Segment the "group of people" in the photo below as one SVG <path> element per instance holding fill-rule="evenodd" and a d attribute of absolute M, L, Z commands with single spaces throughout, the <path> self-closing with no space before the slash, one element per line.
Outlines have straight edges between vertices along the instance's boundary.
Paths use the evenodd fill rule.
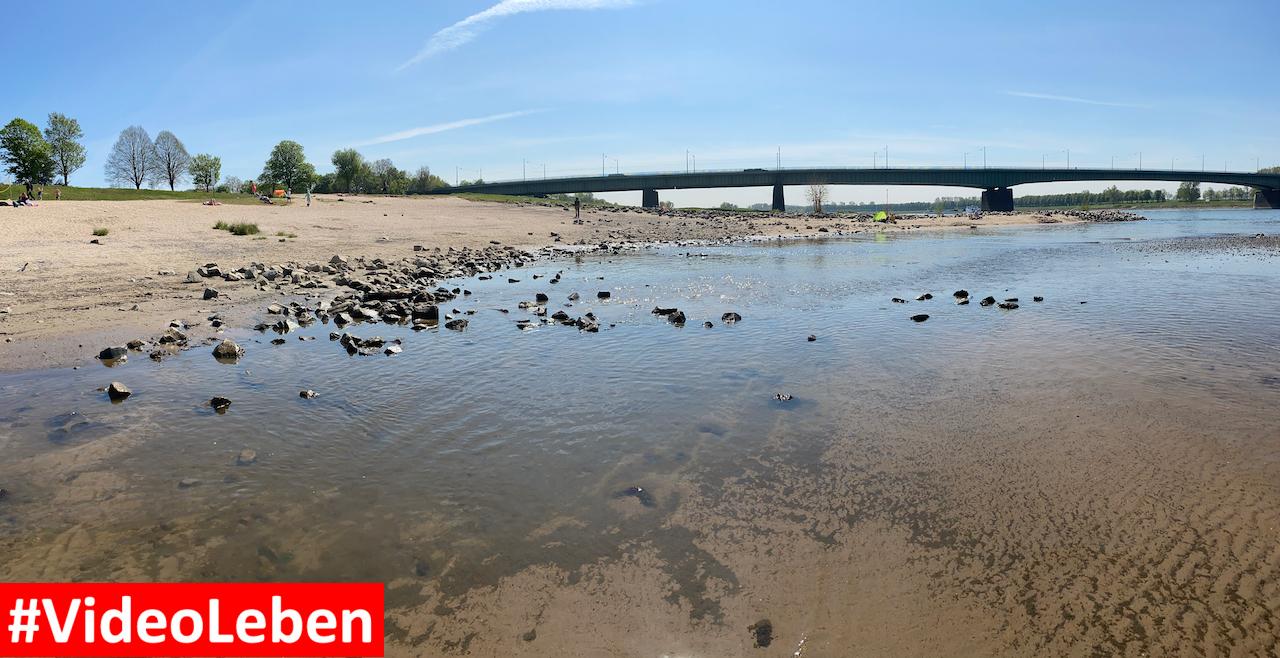
<path fill-rule="evenodd" d="M 26 182 L 24 191 L 20 193 L 18 199 L 10 202 L 13 207 L 26 206 L 36 206 L 38 201 L 43 201 L 43 186 L 36 189 L 30 181 Z M 61 188 L 55 188 L 55 199 L 60 199 L 61 195 Z"/>

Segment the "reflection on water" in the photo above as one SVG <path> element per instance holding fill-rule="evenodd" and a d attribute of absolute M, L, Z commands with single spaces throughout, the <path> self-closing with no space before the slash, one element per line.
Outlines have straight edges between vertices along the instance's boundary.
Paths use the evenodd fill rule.
<path fill-rule="evenodd" d="M 1150 248 L 1159 240 L 1222 233 L 1276 233 L 1280 221 L 1275 212 L 1204 211 L 1200 214 L 1153 212 L 1151 222 L 1016 228 L 763 245 L 663 248 L 623 256 L 542 263 L 509 285 L 504 277 L 465 283 L 474 293 L 449 307 L 474 313 L 465 332 L 352 325 L 351 334 L 404 340 L 402 355 L 350 357 L 317 323 L 272 346 L 273 334 L 231 333 L 248 351 L 237 365 L 220 364 L 202 347 L 157 364 L 138 357 L 109 371 L 99 367 L 0 376 L 0 485 L 10 492 L 0 503 L 4 579 L 422 580 L 455 597 L 535 565 L 551 564 L 570 572 L 618 557 L 643 540 L 680 588 L 669 595 L 697 619 L 723 620 L 720 598 L 740 586 L 736 572 L 709 553 L 699 534 L 668 521 L 691 495 L 701 500 L 741 496 L 746 483 L 779 477 L 758 465 L 766 455 L 785 454 L 791 468 L 817 468 L 840 437 L 850 437 L 864 459 L 964 428 L 979 435 L 981 413 L 1002 419 L 1012 401 L 1035 391 L 1078 418 L 1104 402 L 1101 392 L 1216 409 L 1252 424 L 1278 426 L 1280 275 L 1273 260 Z M 521 332 L 514 321 L 531 316 L 516 305 L 545 291 L 553 313 L 576 290 L 571 316 L 594 312 L 603 322 L 598 335 L 555 324 Z M 954 305 L 951 292 L 1020 298 L 1017 311 Z M 114 406 L 99 389 L 115 379 L 128 384 L 134 395 Z M 689 318 L 682 328 L 650 313 L 654 306 L 679 307 Z M 389 606 L 417 604 L 413 588 L 391 588 Z M 215 395 L 234 401 L 225 415 L 214 414 L 207 403 Z M 930 517 L 916 509 L 909 524 L 924 537 Z M 830 541 L 836 529 L 814 527 L 810 535 Z M 564 271 L 559 285 L 530 276 Z M 257 451 L 254 464 L 236 463 L 245 448 Z M 727 310 L 744 316 L 736 325 L 720 323 Z M 928 291 L 934 300 L 892 305 Z M 907 318 L 922 311 L 931 317 L 920 325 Z"/>

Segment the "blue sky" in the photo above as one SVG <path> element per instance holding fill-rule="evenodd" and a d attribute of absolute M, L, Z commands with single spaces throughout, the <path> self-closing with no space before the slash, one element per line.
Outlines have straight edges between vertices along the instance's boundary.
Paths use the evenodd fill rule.
<path fill-rule="evenodd" d="M 687 149 L 702 169 L 772 166 L 780 146 L 784 166 L 829 165 L 870 166 L 887 145 L 891 165 L 940 165 L 981 164 L 983 146 L 989 165 L 1064 164 L 1068 148 L 1073 166 L 1137 166 L 1170 166 L 1245 169 L 1280 164 L 1280 89 L 1272 70 L 1280 60 L 1280 2 L 1057 2 L 646 0 L 394 0 L 355 5 L 349 2 L 100 3 L 43 2 L 26 9 L 29 28 L 7 30 L 0 52 L 12 69 L 0 101 L 1 121 L 18 115 L 41 125 L 52 110 L 79 118 L 90 157 L 72 183 L 103 185 L 103 162 L 120 129 L 132 124 L 176 133 L 191 151 L 220 155 L 225 176 L 254 177 L 277 140 L 296 139 L 322 173 L 335 149 L 356 145 L 368 158 L 390 157 L 402 169 L 426 165 L 445 178 L 519 178 L 526 158 L 528 176 L 600 172 L 602 153 L 622 172 L 685 169 Z M 768 202 L 768 189 L 664 192 L 677 203 Z M 894 201 L 973 193 L 967 190 L 905 187 L 888 191 Z M 834 189 L 835 200 L 883 200 L 885 188 Z M 1063 188 L 1048 185 L 1019 187 L 1018 195 Z"/>

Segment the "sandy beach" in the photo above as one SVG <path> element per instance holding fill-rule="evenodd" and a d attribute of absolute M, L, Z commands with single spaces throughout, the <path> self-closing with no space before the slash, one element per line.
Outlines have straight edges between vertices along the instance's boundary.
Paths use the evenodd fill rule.
<path fill-rule="evenodd" d="M 574 224 L 572 208 L 468 201 L 454 198 L 418 198 L 318 196 L 310 208 L 297 199 L 291 205 L 204 205 L 181 201 L 61 201 L 3 213 L 0 248 L 0 318 L 0 371 L 78 365 L 106 346 L 156 335 L 173 320 L 201 320 L 212 312 L 220 313 L 233 325 L 246 323 L 269 303 L 288 296 L 280 290 L 256 290 L 251 282 L 216 282 L 221 295 L 215 300 L 202 300 L 203 285 L 184 283 L 186 273 L 207 262 L 234 269 L 256 262 L 270 264 L 326 261 L 337 253 L 352 257 L 398 259 L 412 255 L 415 244 L 430 250 L 502 244 L 529 249 L 557 245 L 731 240 L 756 236 L 815 237 L 873 231 L 891 232 L 1073 221 L 1034 213 L 935 218 L 912 216 L 894 224 L 857 223 L 841 217 L 743 215 L 680 212 L 673 217 L 628 208 L 583 209 L 582 224 Z M 256 223 L 262 231 L 258 236 L 237 236 L 211 228 L 219 221 Z M 106 227 L 108 235 L 95 239 L 92 232 Z"/>

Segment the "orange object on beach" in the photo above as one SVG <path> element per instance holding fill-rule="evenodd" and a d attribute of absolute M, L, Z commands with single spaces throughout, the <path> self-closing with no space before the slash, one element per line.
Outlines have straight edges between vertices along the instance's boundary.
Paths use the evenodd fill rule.
<path fill-rule="evenodd" d="M 281 189 L 275 189 L 273 192 L 273 196 L 279 198 L 284 197 L 285 195 L 285 191 Z"/>

